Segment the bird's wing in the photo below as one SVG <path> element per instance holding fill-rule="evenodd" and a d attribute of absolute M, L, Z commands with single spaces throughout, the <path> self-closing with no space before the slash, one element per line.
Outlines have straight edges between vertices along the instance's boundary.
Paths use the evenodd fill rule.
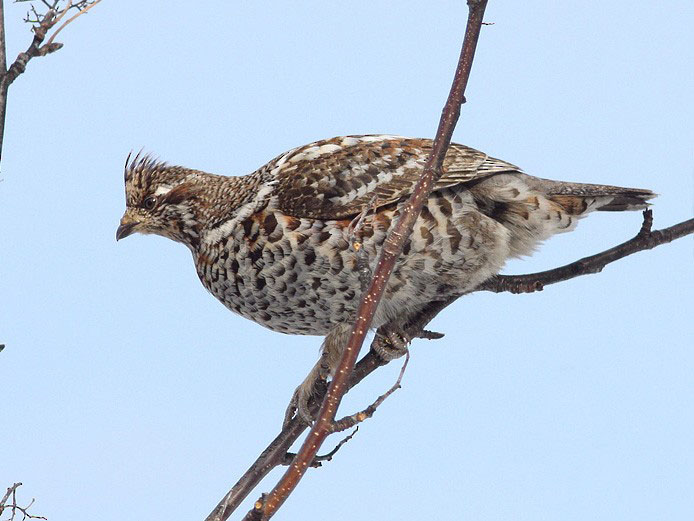
<path fill-rule="evenodd" d="M 341 219 L 356 215 L 368 208 L 386 206 L 409 196 L 421 174 L 432 147 L 432 140 L 379 135 L 339 137 L 310 144 L 293 150 L 279 157 L 265 167 L 273 178 L 274 192 L 279 210 L 290 216 L 327 219 Z M 503 172 L 518 172 L 519 168 L 509 163 L 489 157 L 480 151 L 459 144 L 451 144 L 443 163 L 443 175 L 436 184 L 434 190 L 446 188 Z"/>

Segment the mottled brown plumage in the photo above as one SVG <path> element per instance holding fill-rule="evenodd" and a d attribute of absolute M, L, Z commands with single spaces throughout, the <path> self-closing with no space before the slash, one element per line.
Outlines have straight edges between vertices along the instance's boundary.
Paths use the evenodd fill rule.
<path fill-rule="evenodd" d="M 392 136 L 350 136 L 321 141 L 282 154 L 246 177 L 226 177 L 159 163 L 145 156 L 126 162 L 126 211 L 116 235 L 118 239 L 136 232 L 159 234 L 185 244 L 191 250 L 200 280 L 207 289 L 229 309 L 275 331 L 292 334 L 325 335 L 323 367 L 319 363 L 299 389 L 296 401 L 302 413 L 316 376 L 324 376 L 334 367 L 354 316 L 360 293 L 360 265 L 373 266 L 388 230 L 400 213 L 400 204 L 410 195 L 431 149 L 431 140 Z M 573 229 L 578 218 L 593 210 L 624 210 L 644 208 L 654 194 L 647 190 L 551 181 L 526 175 L 518 167 L 462 145 L 452 144 L 444 162 L 444 171 L 420 215 L 398 261 L 372 326 L 390 325 L 393 331 L 431 302 L 469 291 L 501 269 L 507 258 L 531 254 L 540 242 L 556 233 Z"/>

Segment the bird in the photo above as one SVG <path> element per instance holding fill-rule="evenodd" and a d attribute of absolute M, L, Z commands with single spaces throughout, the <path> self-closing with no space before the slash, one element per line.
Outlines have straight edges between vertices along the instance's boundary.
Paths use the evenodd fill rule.
<path fill-rule="evenodd" d="M 224 176 L 172 165 L 145 154 L 129 155 L 125 165 L 126 209 L 115 234 L 118 241 L 134 233 L 156 234 L 184 244 L 191 251 L 198 276 L 204 287 L 231 311 L 279 333 L 324 336 L 319 360 L 296 390 L 285 415 L 285 423 L 295 415 L 310 423 L 309 403 L 319 383 L 328 380 L 334 372 L 351 329 L 364 285 L 364 271 L 373 270 L 381 247 L 423 171 L 432 147 L 432 140 L 391 135 L 351 135 L 317 141 L 283 153 L 246 176 Z M 644 210 L 655 195 L 651 190 L 550 180 L 525 174 L 519 167 L 466 146 L 451 143 L 443 160 L 442 173 L 431 192 L 397 261 L 371 326 L 388 332 L 380 354 L 389 359 L 402 355 L 410 341 L 402 332 L 405 324 L 432 303 L 465 294 L 500 272 L 508 259 L 531 255 L 549 236 L 575 229 L 578 220 L 593 211 Z"/>

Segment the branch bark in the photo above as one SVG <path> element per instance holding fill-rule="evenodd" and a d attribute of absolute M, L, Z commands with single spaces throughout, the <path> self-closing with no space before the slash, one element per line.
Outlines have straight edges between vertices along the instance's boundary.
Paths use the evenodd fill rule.
<path fill-rule="evenodd" d="M 241 503 L 273 468 L 285 464 L 285 454 L 308 427 L 302 420 L 295 418 L 290 421 L 260 455 L 244 474 L 222 499 L 215 508 L 208 516 L 205 521 L 220 521 L 228 519 Z M 375 370 L 387 363 L 380 358 L 372 348 L 360 361 L 355 367 L 349 382 L 349 388 L 354 387 Z M 311 412 L 315 414 L 324 397 L 324 393 L 316 396 L 311 407 Z"/>
<path fill-rule="evenodd" d="M 441 117 L 431 153 L 421 177 L 415 186 L 412 195 L 403 206 L 402 213 L 385 240 L 366 293 L 362 297 L 353 328 L 335 375 L 331 382 L 315 423 L 296 457 L 284 475 L 270 493 L 256 502 L 255 508 L 248 513 L 246 519 L 270 519 L 297 485 L 314 459 L 323 442 L 333 431 L 335 416 L 341 400 L 348 388 L 348 382 L 360 350 L 397 259 L 428 196 L 441 174 L 441 167 L 460 113 L 460 106 L 465 102 L 464 93 L 469 77 L 482 22 L 487 0 L 468 0 L 469 13 L 465 36 L 453 84 Z"/>
<path fill-rule="evenodd" d="M 7 97 L 8 85 L 6 81 L 7 72 L 6 53 L 5 31 L 4 18 L 4 4 L 3 0 L 0 0 L 0 161 L 2 157 L 2 150 L 6 113 Z"/>

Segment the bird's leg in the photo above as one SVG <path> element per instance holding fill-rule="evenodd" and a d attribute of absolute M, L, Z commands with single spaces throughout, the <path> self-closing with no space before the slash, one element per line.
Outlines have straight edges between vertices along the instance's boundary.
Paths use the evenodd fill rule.
<path fill-rule="evenodd" d="M 333 327 L 326 337 L 321 347 L 321 357 L 304 380 L 295 391 L 285 413 L 284 426 L 293 418 L 295 413 L 308 424 L 312 423 L 314 419 L 310 411 L 309 403 L 315 394 L 321 383 L 325 384 L 329 377 L 333 376 L 335 370 L 339 362 L 351 330 L 351 326 L 342 324 Z"/>

